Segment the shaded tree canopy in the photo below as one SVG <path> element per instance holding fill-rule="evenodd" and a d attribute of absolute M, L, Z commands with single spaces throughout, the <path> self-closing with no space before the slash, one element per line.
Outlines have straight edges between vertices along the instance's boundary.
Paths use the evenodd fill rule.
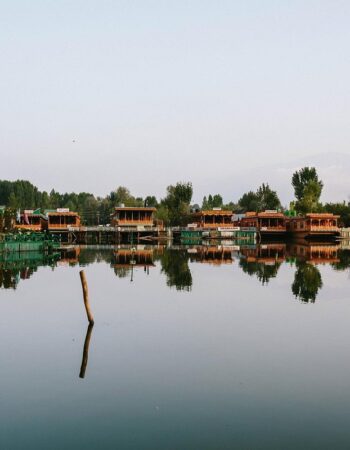
<path fill-rule="evenodd" d="M 211 195 L 210 193 L 207 198 L 205 195 L 202 202 L 202 209 L 205 210 L 210 210 L 214 208 L 218 208 L 223 206 L 223 199 L 221 195 L 219 194 Z"/>
<path fill-rule="evenodd" d="M 192 198 L 193 192 L 192 183 L 188 182 L 178 182 L 175 186 L 171 185 L 167 187 L 167 196 L 163 199 L 161 203 L 167 210 L 167 215 L 170 225 L 178 226 L 179 225 L 186 225 L 189 219 L 190 209 L 190 203 Z"/>
<path fill-rule="evenodd" d="M 263 183 L 257 190 L 256 192 L 250 191 L 247 193 L 243 194 L 238 203 L 241 211 L 243 212 L 250 211 L 256 211 L 273 210 L 281 208 L 281 204 L 276 191 L 273 191 L 268 184 Z"/>

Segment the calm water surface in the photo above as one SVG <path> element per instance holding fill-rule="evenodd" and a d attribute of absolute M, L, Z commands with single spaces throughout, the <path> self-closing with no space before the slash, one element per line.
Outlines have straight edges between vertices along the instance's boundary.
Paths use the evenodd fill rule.
<path fill-rule="evenodd" d="M 237 247 L 228 245 L 163 248 L 76 249 L 59 261 L 43 261 L 39 255 L 21 255 L 21 260 L 0 261 L 0 449 L 9 449 L 349 449 L 350 442 L 350 252 L 333 245 L 295 245 L 273 244 L 256 247 Z M 88 280 L 95 325 L 89 331 L 83 306 L 79 272 L 83 266 Z M 88 360 L 82 367 L 84 343 L 86 351 L 89 342 Z"/>

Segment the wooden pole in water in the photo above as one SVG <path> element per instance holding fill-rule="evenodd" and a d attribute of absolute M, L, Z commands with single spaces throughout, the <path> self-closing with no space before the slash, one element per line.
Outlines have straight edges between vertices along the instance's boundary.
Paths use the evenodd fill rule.
<path fill-rule="evenodd" d="M 93 328 L 93 323 L 89 323 L 85 339 L 83 351 L 83 355 L 81 367 L 79 377 L 84 379 L 88 361 L 88 355 L 90 342 L 92 330 Z"/>
<path fill-rule="evenodd" d="M 84 270 L 81 270 L 80 272 L 81 284 L 82 284 L 84 303 L 85 307 L 89 323 L 94 325 L 94 321 L 92 313 L 90 308 L 88 292 L 88 287 L 85 275 Z"/>

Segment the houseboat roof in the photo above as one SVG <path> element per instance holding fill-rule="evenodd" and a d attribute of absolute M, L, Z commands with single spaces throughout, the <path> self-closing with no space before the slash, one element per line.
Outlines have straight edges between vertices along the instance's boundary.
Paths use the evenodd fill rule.
<path fill-rule="evenodd" d="M 204 211 L 199 211 L 192 214 L 194 216 L 198 217 L 206 215 L 211 216 L 223 215 L 226 216 L 232 216 L 233 214 L 233 212 L 228 210 L 202 210 Z"/>
<path fill-rule="evenodd" d="M 45 220 L 47 220 L 47 216 L 43 215 L 45 214 L 33 212 L 32 213 L 26 212 L 28 213 L 24 212 L 20 214 L 21 217 L 25 217 L 23 216 L 26 215 L 29 217 L 39 217 Z"/>
<path fill-rule="evenodd" d="M 308 218 L 315 219 L 337 219 L 341 216 L 337 215 L 332 214 L 334 213 L 308 213 L 304 216 L 300 216 L 290 217 L 287 219 L 292 220 L 304 220 Z"/>
<path fill-rule="evenodd" d="M 339 215 L 335 215 L 332 213 L 307 213 L 306 216 L 312 218 L 321 218 L 319 219 L 326 218 L 337 218 L 341 217 Z"/>
<path fill-rule="evenodd" d="M 154 207 L 115 207 L 115 211 L 148 211 L 155 212 L 156 210 L 156 208 Z"/>
<path fill-rule="evenodd" d="M 48 210 L 47 215 L 54 216 L 77 216 L 80 215 L 76 212 L 68 211 L 65 212 L 49 211 Z"/>
<path fill-rule="evenodd" d="M 249 211 L 251 212 L 246 212 L 245 217 L 250 217 L 269 218 L 285 218 L 284 214 L 280 212 L 274 211 L 267 211 L 257 212 L 253 212 Z"/>

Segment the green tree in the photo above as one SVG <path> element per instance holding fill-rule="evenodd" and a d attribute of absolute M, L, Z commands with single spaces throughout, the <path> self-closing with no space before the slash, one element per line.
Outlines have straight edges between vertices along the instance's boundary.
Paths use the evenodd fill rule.
<path fill-rule="evenodd" d="M 170 224 L 175 226 L 188 224 L 187 223 L 189 219 L 190 209 L 190 203 L 192 198 L 193 192 L 192 184 L 189 182 L 178 182 L 175 186 L 171 185 L 167 187 L 167 195 L 163 201 L 163 205 L 167 207 L 169 216 L 169 220 Z"/>
<path fill-rule="evenodd" d="M 239 199 L 238 204 L 239 204 L 239 208 L 242 212 L 253 211 L 258 211 L 259 209 L 259 201 L 258 197 L 256 193 L 252 191 L 248 191 L 250 192 L 243 194 L 243 196 Z"/>
<path fill-rule="evenodd" d="M 148 196 L 145 198 L 144 205 L 144 206 L 149 207 L 153 207 L 157 208 L 158 206 L 158 202 L 155 196 Z"/>
<path fill-rule="evenodd" d="M 256 195 L 257 195 L 258 203 L 258 208 L 260 211 L 269 210 L 273 210 L 281 208 L 281 204 L 276 191 L 274 191 L 270 188 L 268 184 L 263 183 L 258 189 Z"/>
<path fill-rule="evenodd" d="M 316 211 L 320 208 L 319 200 L 322 192 L 323 184 L 321 180 L 319 180 L 317 172 L 314 167 L 305 167 L 295 172 L 292 177 L 292 184 L 294 188 L 295 196 L 297 200 L 295 207 L 297 212 L 305 213 L 309 212 Z"/>

